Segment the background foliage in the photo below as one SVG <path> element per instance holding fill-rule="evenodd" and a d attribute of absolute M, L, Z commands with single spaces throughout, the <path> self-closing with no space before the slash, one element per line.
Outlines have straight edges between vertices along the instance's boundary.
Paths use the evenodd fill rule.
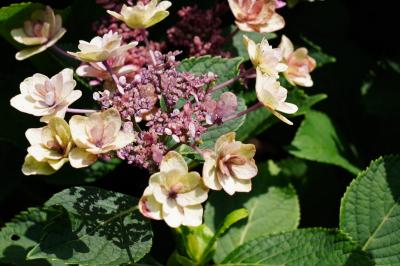
<path fill-rule="evenodd" d="M 352 182 L 359 169 L 366 169 L 372 160 L 382 155 L 398 153 L 400 149 L 399 104 L 400 58 L 396 42 L 392 39 L 396 16 L 391 3 L 387 2 L 380 9 L 363 1 L 327 0 L 321 2 L 300 4 L 293 9 L 285 9 L 281 12 L 287 22 L 283 32 L 297 44 L 303 44 L 310 48 L 320 65 L 327 63 L 312 73 L 315 84 L 313 88 L 304 90 L 296 89 L 291 97 L 303 107 L 299 113 L 306 115 L 292 118 L 295 125 L 291 128 L 279 123 L 264 110 L 249 115 L 237 135 L 257 145 L 257 160 L 263 173 L 256 177 L 252 197 L 240 195 L 229 201 L 221 194 L 211 194 L 206 209 L 205 223 L 215 232 L 227 214 L 235 209 L 243 207 L 248 208 L 248 218 L 235 224 L 221 236 L 213 257 L 216 263 L 231 263 L 262 261 L 266 263 L 291 265 L 283 243 L 293 243 L 295 254 L 306 265 L 318 263 L 309 252 L 317 252 L 328 258 L 332 265 L 369 265 L 373 262 L 379 265 L 399 263 L 399 249 L 383 249 L 387 243 L 398 244 L 399 237 L 391 239 L 390 234 L 398 230 L 399 194 L 399 158 L 395 156 L 381 158 L 373 162 L 369 169 Z M 111 164 L 97 163 L 88 170 L 79 172 L 66 169 L 51 177 L 24 177 L 20 171 L 27 143 L 24 136 L 25 128 L 39 126 L 35 120 L 9 107 L 9 99 L 16 94 L 21 80 L 38 71 L 51 75 L 55 74 L 66 62 L 58 62 L 48 53 L 37 56 L 35 60 L 19 62 L 14 60 L 15 48 L 3 39 L 0 42 L 1 67 L 0 76 L 0 88 L 3 94 L 0 98 L 1 117 L 0 144 L 0 225 L 5 227 L 0 234 L 0 263 L 9 264 L 9 259 L 32 249 L 28 256 L 41 259 L 32 261 L 19 260 L 17 265 L 65 265 L 51 259 L 58 256 L 70 256 L 48 249 L 54 245 L 55 236 L 47 235 L 42 245 L 36 245 L 44 230 L 50 226 L 65 225 L 53 230 L 67 237 L 63 239 L 56 238 L 61 246 L 66 245 L 70 233 L 86 235 L 100 242 L 113 239 L 132 223 L 142 223 L 145 228 L 148 224 L 132 209 L 118 216 L 112 206 L 126 206 L 140 197 L 147 183 L 148 173 L 115 161 Z M 91 21 L 104 11 L 93 7 L 92 1 L 40 1 L 62 10 L 68 32 L 62 40 L 65 45 L 75 46 L 78 39 L 91 39 Z M 116 198 L 103 193 L 89 193 L 102 198 L 90 198 L 90 202 L 108 202 L 107 207 L 100 207 L 93 216 L 85 217 L 73 207 L 77 197 L 92 187 L 77 188 L 75 192 L 67 189 L 74 185 L 89 185 L 123 193 Z M 152 222 L 154 235 L 151 255 L 164 264 L 174 249 L 167 244 L 175 237 L 162 222 Z M 119 257 L 118 249 L 146 250 L 150 247 L 147 239 L 138 238 L 132 235 L 130 239 L 120 239 L 111 259 L 118 265 Z M 110 220 L 115 214 L 117 219 L 110 222 L 124 225 L 113 232 L 91 231 L 90 227 Z M 166 21 L 152 29 L 150 38 L 162 38 L 165 27 L 174 23 L 176 16 L 171 15 Z M 91 243 L 83 241 L 68 247 L 70 252 L 83 252 Z M 86 265 L 98 265 L 95 259 L 75 257 L 68 263 L 80 263 L 85 260 Z M 181 6 L 195 2 L 181 0 L 173 2 L 172 15 Z M 278 256 L 265 258 L 260 255 L 277 249 L 283 252 Z M 0 33 L 3 37 L 6 33 L 5 17 L 0 16 Z M 336 229 L 301 229 L 290 232 L 282 232 L 297 228 L 315 227 L 340 228 L 340 232 Z M 260 228 L 257 223 L 268 223 L 268 215 L 274 216 L 274 223 Z M 243 94 L 243 98 L 247 103 L 255 99 L 251 94 Z M 205 7 L 212 5 L 215 1 L 201 1 L 200 6 Z M 223 211 L 214 209 L 225 202 Z M 226 27 L 234 20 L 226 17 Z M 1 1 L 1 5 L 7 6 L 12 1 Z M 81 89 L 88 92 L 83 83 L 78 83 Z M 90 103 L 90 95 L 81 104 Z M 255 236 L 272 234 L 264 237 L 254 240 Z M 14 243 L 3 247 L 1 243 Z M 272 38 L 275 45 L 280 41 Z M 46 247 L 47 240 L 53 244 Z"/>

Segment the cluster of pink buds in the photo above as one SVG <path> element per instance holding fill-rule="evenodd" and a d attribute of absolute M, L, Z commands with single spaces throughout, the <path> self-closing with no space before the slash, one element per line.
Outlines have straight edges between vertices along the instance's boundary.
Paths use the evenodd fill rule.
<path fill-rule="evenodd" d="M 137 141 L 118 151 L 118 157 L 138 166 L 152 169 L 158 165 L 163 154 L 167 152 L 167 147 L 164 143 L 167 138 L 173 139 L 174 143 L 192 145 L 197 143 L 201 140 L 201 136 L 211 124 L 222 122 L 222 118 L 234 113 L 237 108 L 237 99 L 233 93 L 223 93 L 218 100 L 214 100 L 208 92 L 217 77 L 212 73 L 198 75 L 188 72 L 180 72 L 175 69 L 178 63 L 175 58 L 178 52 L 170 52 L 164 55 L 157 51 L 155 53 L 156 65 L 149 65 L 136 74 L 132 81 L 121 83 L 123 92 L 117 90 L 97 92 L 94 97 L 102 104 L 102 109 L 114 108 L 118 110 L 124 122 L 124 127 L 126 131 L 141 129 L 137 135 Z"/>

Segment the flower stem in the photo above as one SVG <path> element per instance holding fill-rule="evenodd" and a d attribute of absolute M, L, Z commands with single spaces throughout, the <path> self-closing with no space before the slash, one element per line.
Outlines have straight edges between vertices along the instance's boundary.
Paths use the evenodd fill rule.
<path fill-rule="evenodd" d="M 192 144 L 191 147 L 198 153 L 203 157 L 204 157 L 204 153 L 199 147 L 194 144 Z"/>
<path fill-rule="evenodd" d="M 220 89 L 221 89 L 232 84 L 241 78 L 240 76 L 237 76 L 233 78 L 219 84 L 210 89 L 209 89 L 207 93 L 212 94 Z"/>
<path fill-rule="evenodd" d="M 53 45 L 51 48 L 53 51 L 65 57 L 74 59 L 75 60 L 79 61 L 80 60 L 75 57 L 71 55 L 65 51 L 61 48 L 56 45 Z"/>
<path fill-rule="evenodd" d="M 146 46 L 151 58 L 153 65 L 156 65 L 157 63 L 154 53 L 155 52 L 151 49 L 149 41 L 147 37 L 148 36 L 144 36 L 144 41 Z"/>
<path fill-rule="evenodd" d="M 97 112 L 97 110 L 85 109 L 68 108 L 67 108 L 67 112 L 71 113 L 80 114 L 93 113 Z"/>
<path fill-rule="evenodd" d="M 113 71 L 111 67 L 107 62 L 105 59 L 103 62 L 102 62 L 106 69 L 108 71 L 112 78 L 114 82 L 117 87 L 118 91 L 122 94 L 124 94 L 124 90 L 120 84 L 118 78 Z"/>
<path fill-rule="evenodd" d="M 218 90 L 228 86 L 232 84 L 238 80 L 243 78 L 244 79 L 252 79 L 256 77 L 256 75 L 252 73 L 255 70 L 252 68 L 250 68 L 237 76 L 219 84 L 209 89 L 209 90 L 206 92 L 211 94 L 217 91 Z"/>
<path fill-rule="evenodd" d="M 243 111 L 235 114 L 229 117 L 223 119 L 223 121 L 224 123 L 237 118 L 249 113 L 262 107 L 263 107 L 263 104 L 261 102 L 257 102 L 257 103 Z"/>

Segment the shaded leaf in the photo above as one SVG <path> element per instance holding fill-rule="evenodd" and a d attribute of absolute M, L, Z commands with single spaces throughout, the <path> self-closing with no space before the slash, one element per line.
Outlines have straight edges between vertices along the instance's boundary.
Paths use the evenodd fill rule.
<path fill-rule="evenodd" d="M 47 233 L 40 243 L 27 254 L 30 259 L 41 258 L 60 260 L 68 264 L 75 263 L 82 265 L 105 266 L 114 266 L 126 263 L 139 261 L 150 250 L 152 243 L 152 233 L 149 220 L 143 217 L 137 209 L 137 200 L 132 197 L 123 194 L 92 187 L 74 187 L 56 194 L 44 205 L 49 206 L 62 206 L 66 213 L 48 228 Z"/>
<path fill-rule="evenodd" d="M 15 217 L 0 230 L 0 263 L 8 263 L 19 266 L 60 266 L 65 265 L 61 262 L 56 262 L 44 259 L 26 260 L 26 255 L 40 240 L 45 231 L 45 226 L 47 225 L 61 213 L 57 211 L 48 209 L 30 208 L 27 210 L 22 212 Z"/>
<path fill-rule="evenodd" d="M 336 165 L 345 169 L 354 174 L 359 173 L 359 168 L 350 163 L 346 156 L 346 150 L 342 141 L 339 137 L 333 124 L 329 117 L 323 113 L 315 111 L 308 111 L 304 120 L 300 126 L 289 148 L 289 152 L 293 155 L 305 159 L 325 163 Z"/>

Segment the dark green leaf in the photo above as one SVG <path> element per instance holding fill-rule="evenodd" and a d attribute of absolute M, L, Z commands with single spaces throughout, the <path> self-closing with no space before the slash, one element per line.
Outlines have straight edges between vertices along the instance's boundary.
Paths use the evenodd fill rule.
<path fill-rule="evenodd" d="M 306 115 L 305 119 L 300 126 L 293 141 L 292 142 L 289 148 L 289 152 L 295 156 L 305 159 L 320 162 L 336 165 L 345 169 L 354 174 L 358 173 L 359 169 L 348 161 L 346 154 L 346 150 L 342 140 L 340 139 L 332 122 L 326 114 L 315 111 L 308 111 Z"/>
<path fill-rule="evenodd" d="M 68 264 L 75 263 L 86 266 L 116 266 L 124 263 L 137 262 L 150 250 L 152 243 L 152 233 L 149 220 L 143 217 L 137 209 L 137 200 L 132 197 L 123 194 L 92 187 L 74 187 L 56 194 L 44 205 L 49 206 L 62 206 L 67 213 L 61 217 L 48 228 L 47 233 L 40 243 L 31 250 L 28 255 L 29 259 L 42 258 L 60 260 Z"/>
<path fill-rule="evenodd" d="M 15 217 L 0 230 L 0 263 L 8 263 L 19 266 L 60 266 L 65 265 L 61 262 L 56 262 L 44 259 L 26 260 L 26 255 L 40 240 L 45 231 L 45 226 L 47 225 L 61 213 L 55 210 L 34 208 L 29 208 L 28 210 L 22 212 Z"/>

